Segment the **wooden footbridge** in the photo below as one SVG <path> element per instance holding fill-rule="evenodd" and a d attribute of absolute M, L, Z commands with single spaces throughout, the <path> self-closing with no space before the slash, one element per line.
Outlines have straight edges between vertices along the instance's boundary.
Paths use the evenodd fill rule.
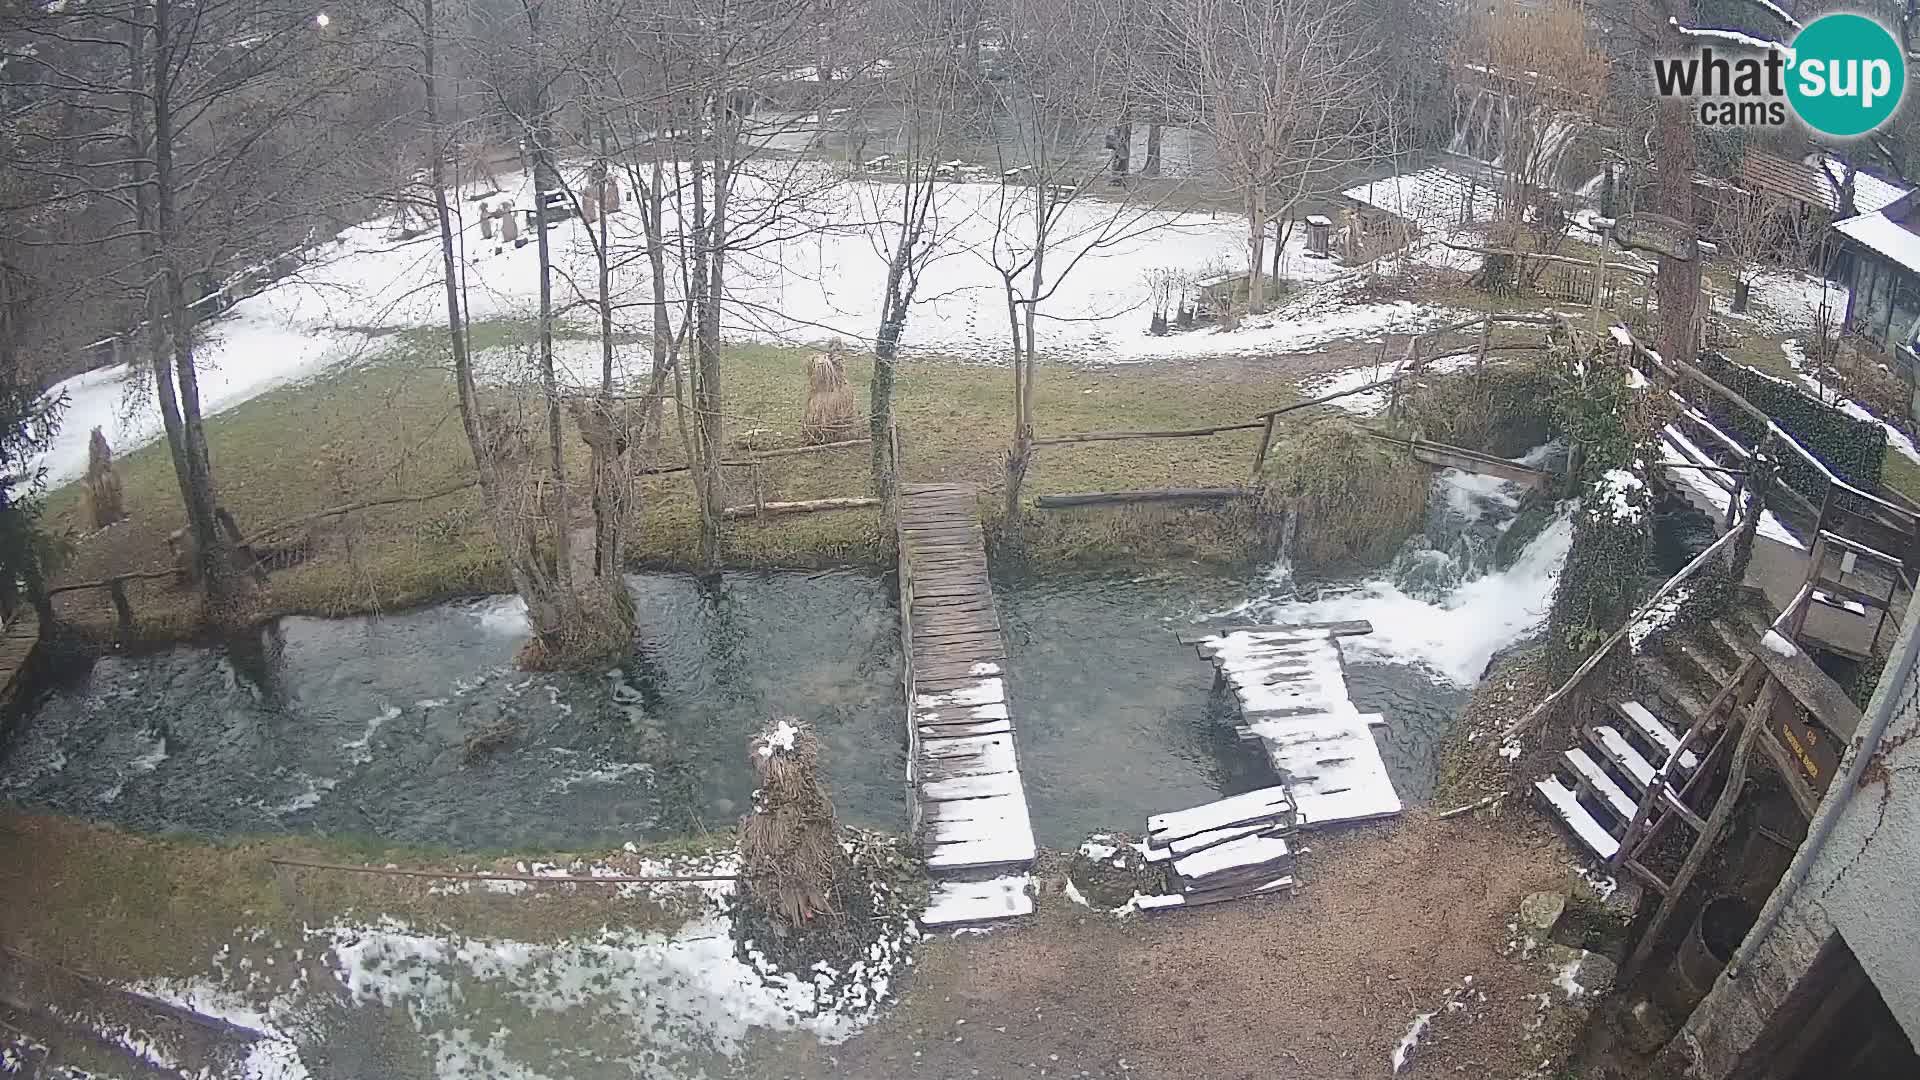
<path fill-rule="evenodd" d="M 934 884 L 924 922 L 930 925 L 972 923 L 1031 912 L 1028 870 L 1037 852 L 1019 767 L 1005 674 L 1006 648 L 991 589 L 975 489 L 962 485 L 904 486 L 896 503 L 900 601 L 908 719 L 908 781 L 912 833 L 920 839 Z"/>

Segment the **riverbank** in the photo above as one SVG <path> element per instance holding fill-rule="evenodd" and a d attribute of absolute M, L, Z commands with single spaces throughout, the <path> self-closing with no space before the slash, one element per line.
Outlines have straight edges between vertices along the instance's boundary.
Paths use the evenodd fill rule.
<path fill-rule="evenodd" d="M 471 468 L 448 371 L 431 333 L 406 330 L 374 358 L 247 401 L 207 422 L 220 499 L 247 532 L 362 499 L 440 491 L 468 478 Z M 426 500 L 375 507 L 277 534 L 267 542 L 280 564 L 255 602 L 257 615 L 338 615 L 398 609 L 456 596 L 511 590 L 474 490 Z M 1298 397 L 1301 379 L 1359 364 L 1375 347 L 1355 344 L 1216 371 L 1202 364 L 1172 363 L 1116 369 L 1049 367 L 1037 382 L 1034 408 L 1044 434 L 1117 429 L 1175 429 L 1238 421 Z M 896 409 L 907 475 L 916 482 L 960 481 L 979 485 L 990 527 L 997 526 L 1010 428 L 1010 379 L 1005 369 L 918 359 L 901 365 Z M 1121 557 L 1239 567 L 1258 555 L 1243 516 L 1172 509 L 1031 512 L 1020 533 L 1026 557 L 1037 566 L 1098 565 Z M 1168 486 L 1223 486 L 1246 481 L 1256 431 L 1207 438 L 1099 443 L 1043 448 L 1027 476 L 1029 493 Z M 103 530 L 84 532 L 77 485 L 50 495 L 47 520 L 77 539 L 57 584 L 169 568 L 167 535 L 184 524 L 170 460 L 157 442 L 118 459 L 129 519 Z M 875 509 L 856 509 L 727 523 L 722 563 L 729 568 L 891 566 L 892 533 Z M 739 345 L 728 356 L 729 437 L 753 448 L 797 445 L 809 349 Z M 696 569 L 699 527 L 689 477 L 683 472 L 646 479 L 639 525 L 629 544 L 632 569 Z M 870 453 L 863 447 L 769 460 L 761 493 L 770 501 L 866 494 Z M 165 640 L 192 634 L 198 624 L 195 598 L 168 581 L 129 583 L 138 637 Z M 61 596 L 58 612 L 91 636 L 111 636 L 114 616 L 104 589 Z M 728 469 L 728 505 L 754 501 L 749 469 Z M 670 466 L 683 460 L 671 413 L 653 463 Z M 863 403 L 871 361 L 853 355 L 847 374 Z M 488 324 L 480 340 L 498 342 L 515 330 L 513 324 Z M 584 470 L 585 446 L 570 438 L 576 468 Z"/>

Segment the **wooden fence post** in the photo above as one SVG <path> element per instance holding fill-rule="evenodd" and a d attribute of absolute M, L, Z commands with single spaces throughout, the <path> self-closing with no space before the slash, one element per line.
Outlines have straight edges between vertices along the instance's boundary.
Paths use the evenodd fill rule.
<path fill-rule="evenodd" d="M 1263 470 L 1264 462 L 1270 448 L 1270 444 L 1274 434 L 1277 416 L 1271 414 L 1266 417 L 1265 424 L 1257 445 L 1251 473 L 1252 478 L 1257 479 Z"/>
<path fill-rule="evenodd" d="M 124 576 L 116 576 L 108 580 L 108 589 L 116 612 L 119 634 L 122 641 L 130 640 L 134 632 L 134 616 L 126 589 Z"/>
<path fill-rule="evenodd" d="M 755 460 L 751 469 L 751 476 L 755 508 L 755 520 L 763 520 L 765 515 L 765 505 L 762 462 Z"/>

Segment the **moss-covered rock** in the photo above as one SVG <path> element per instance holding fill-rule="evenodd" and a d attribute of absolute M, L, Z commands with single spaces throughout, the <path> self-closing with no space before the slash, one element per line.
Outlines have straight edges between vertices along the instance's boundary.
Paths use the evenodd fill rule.
<path fill-rule="evenodd" d="M 1110 911 L 1126 907 L 1136 894 L 1157 895 L 1166 891 L 1167 881 L 1164 863 L 1149 863 L 1136 845 L 1135 838 L 1119 833 L 1094 833 L 1070 859 L 1067 870 L 1069 896 L 1095 909 Z"/>
<path fill-rule="evenodd" d="M 1329 417 L 1285 426 L 1276 436 L 1264 466 L 1264 499 L 1271 513 L 1294 515 L 1294 534 L 1289 551 L 1296 562 L 1311 569 L 1377 565 L 1389 559 L 1424 522 L 1431 477 L 1430 470 L 1401 448 L 1377 439 L 1347 420 Z"/>
<path fill-rule="evenodd" d="M 1515 457 L 1563 433 L 1554 408 L 1555 383 L 1549 371 L 1537 363 L 1489 363 L 1482 368 L 1429 379 L 1401 401 L 1404 421 L 1429 439 L 1505 457 Z"/>

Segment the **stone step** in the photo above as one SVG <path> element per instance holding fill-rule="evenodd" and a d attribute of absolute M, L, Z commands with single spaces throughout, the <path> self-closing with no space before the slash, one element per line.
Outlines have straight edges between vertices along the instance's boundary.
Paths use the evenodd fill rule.
<path fill-rule="evenodd" d="M 1745 635 L 1739 630 L 1724 619 L 1716 617 L 1709 620 L 1708 626 L 1729 653 L 1743 662 L 1751 654 L 1752 642 L 1757 635 Z"/>
<path fill-rule="evenodd" d="M 1599 822 L 1579 801 L 1575 792 L 1564 785 L 1558 777 L 1549 777 L 1534 784 L 1535 789 L 1544 799 L 1554 814 L 1567 826 L 1586 849 L 1602 860 L 1610 860 L 1619 852 L 1619 840 L 1610 830 Z"/>
<path fill-rule="evenodd" d="M 1630 744 L 1619 730 L 1608 725 L 1597 725 L 1587 730 L 1588 740 L 1598 751 L 1603 759 L 1625 776 L 1637 793 L 1644 793 L 1651 782 L 1655 772 L 1655 766 Z"/>
<path fill-rule="evenodd" d="M 1665 660 L 1650 654 L 1644 654 L 1636 659 L 1642 672 L 1662 697 L 1676 708 L 1673 713 L 1662 710 L 1661 714 L 1672 718 L 1677 726 L 1690 726 L 1698 721 L 1706 714 L 1708 702 L 1692 685 L 1690 681 Z"/>
<path fill-rule="evenodd" d="M 1645 796 L 1655 774 L 1655 768 L 1639 751 L 1632 747 L 1618 730 L 1606 725 L 1598 725 L 1588 730 L 1588 739 L 1598 750 L 1604 760 L 1629 780 L 1636 800 Z M 1662 790 L 1660 801 L 1664 810 L 1676 813 L 1697 830 L 1704 829 L 1704 823 L 1694 811 L 1681 800 L 1670 782 Z"/>

